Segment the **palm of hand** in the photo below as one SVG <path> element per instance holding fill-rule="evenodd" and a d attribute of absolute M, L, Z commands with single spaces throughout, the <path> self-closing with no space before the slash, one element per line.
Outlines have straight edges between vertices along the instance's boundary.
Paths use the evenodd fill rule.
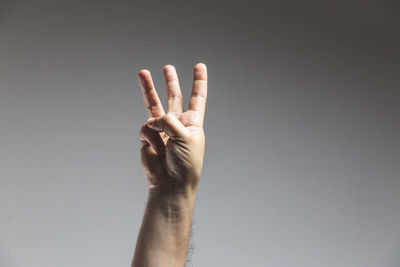
<path fill-rule="evenodd" d="M 166 115 L 159 99 L 153 84 L 150 72 L 146 70 L 139 71 L 139 77 L 143 96 L 147 112 L 150 118 L 142 127 L 140 136 L 141 142 L 141 161 L 143 169 L 148 181 L 150 189 L 170 190 L 191 188 L 196 189 L 200 177 L 203 163 L 205 138 L 204 137 L 203 123 L 207 92 L 207 71 L 204 64 L 197 64 L 194 71 L 194 81 L 188 110 L 183 113 L 183 107 L 182 96 L 176 72 L 174 67 L 170 65 L 164 66 L 164 75 L 167 86 L 168 106 L 168 112 Z"/>

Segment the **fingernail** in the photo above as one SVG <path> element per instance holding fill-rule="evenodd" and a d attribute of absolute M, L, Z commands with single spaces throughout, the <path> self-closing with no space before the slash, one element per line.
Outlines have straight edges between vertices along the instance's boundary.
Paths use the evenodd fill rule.
<path fill-rule="evenodd" d="M 147 124 L 153 124 L 155 120 L 155 118 L 150 118 L 147 120 Z"/>

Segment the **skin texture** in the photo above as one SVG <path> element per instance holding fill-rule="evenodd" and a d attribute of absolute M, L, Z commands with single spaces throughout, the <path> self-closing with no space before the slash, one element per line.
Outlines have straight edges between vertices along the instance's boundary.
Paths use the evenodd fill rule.
<path fill-rule="evenodd" d="M 175 68 L 171 65 L 164 66 L 163 71 L 166 85 L 168 102 L 168 110 L 166 114 L 155 89 L 151 74 L 148 70 L 141 70 L 138 74 L 143 98 L 149 119 L 142 127 L 140 131 L 140 151 L 142 168 L 148 183 L 148 198 L 141 228 L 138 237 L 131 267 L 158 266 L 185 266 L 191 224 L 197 188 L 202 171 L 204 154 L 205 140 L 203 125 L 207 94 L 207 69 L 204 63 L 199 63 L 194 67 L 193 78 L 193 84 L 188 109 L 184 111 L 183 100 L 178 78 Z"/>

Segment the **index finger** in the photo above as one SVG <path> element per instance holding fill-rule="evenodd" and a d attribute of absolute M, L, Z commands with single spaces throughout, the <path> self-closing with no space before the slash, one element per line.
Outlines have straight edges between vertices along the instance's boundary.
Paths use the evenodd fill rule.
<path fill-rule="evenodd" d="M 159 117 L 166 114 L 165 113 L 162 104 L 154 87 L 154 84 L 151 75 L 150 71 L 143 69 L 145 70 L 142 70 L 138 73 L 141 89 L 142 94 L 145 106 L 149 117 Z"/>
<path fill-rule="evenodd" d="M 208 79 L 207 74 L 207 69 L 205 63 L 197 63 L 194 69 L 193 80 L 193 85 L 190 99 L 188 109 L 197 113 L 200 119 L 201 124 L 204 119 L 207 95 L 207 83 Z"/>

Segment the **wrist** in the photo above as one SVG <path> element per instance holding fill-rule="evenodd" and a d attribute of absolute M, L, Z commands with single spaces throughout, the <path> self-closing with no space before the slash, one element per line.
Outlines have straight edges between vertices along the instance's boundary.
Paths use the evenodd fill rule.
<path fill-rule="evenodd" d="M 147 178 L 148 181 L 150 181 L 148 189 L 149 194 L 161 196 L 190 196 L 195 194 L 197 190 L 199 180 L 199 176 L 192 175 L 188 175 L 188 176 L 176 178 L 172 178 L 168 176 L 160 178 Z"/>
<path fill-rule="evenodd" d="M 191 218 L 193 213 L 196 194 L 196 191 L 189 190 L 171 191 L 162 191 L 149 188 L 148 197 L 147 207 L 149 210 L 161 212 L 162 215 L 171 219 L 181 220 L 187 218 Z"/>

